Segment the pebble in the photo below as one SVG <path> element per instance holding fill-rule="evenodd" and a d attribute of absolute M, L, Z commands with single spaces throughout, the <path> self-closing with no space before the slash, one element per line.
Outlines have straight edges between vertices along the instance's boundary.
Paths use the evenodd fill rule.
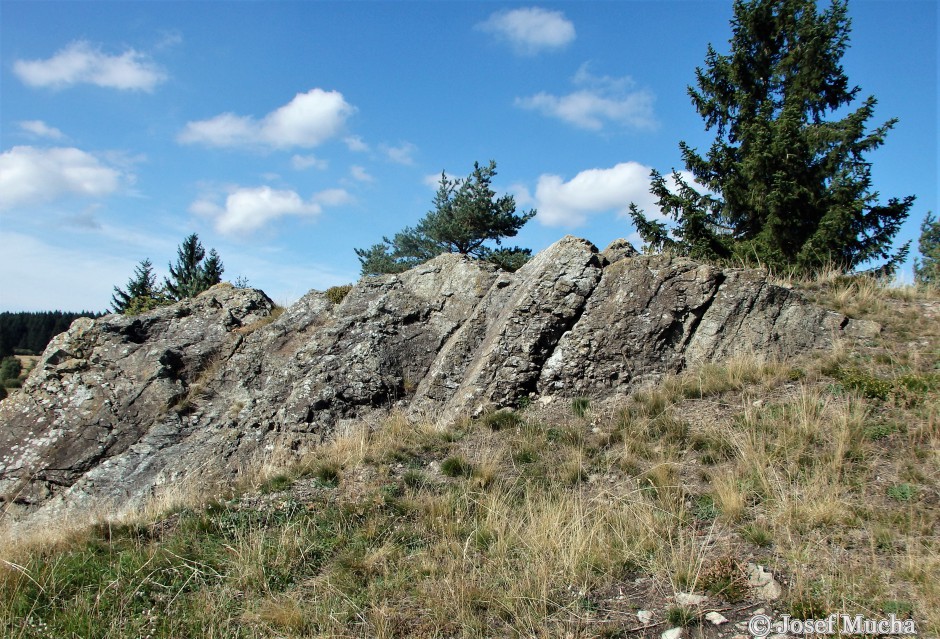
<path fill-rule="evenodd" d="M 713 611 L 705 614 L 705 619 L 717 626 L 727 623 L 728 619 L 718 612 Z"/>
<path fill-rule="evenodd" d="M 677 604 L 684 606 L 688 606 L 693 607 L 698 606 L 705 602 L 707 598 L 706 596 L 689 593 L 677 593 L 674 598 Z"/>

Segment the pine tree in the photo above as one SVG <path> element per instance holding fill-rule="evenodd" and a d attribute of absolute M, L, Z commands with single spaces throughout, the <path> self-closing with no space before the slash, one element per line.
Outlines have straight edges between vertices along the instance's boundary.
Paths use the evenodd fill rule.
<path fill-rule="evenodd" d="M 918 248 L 923 258 L 922 262 L 915 259 L 914 268 L 914 275 L 916 283 L 937 288 L 940 288 L 940 219 L 933 216 L 932 212 L 928 212 L 921 226 L 921 233 L 918 244 Z"/>
<path fill-rule="evenodd" d="M 221 260 L 214 249 L 210 250 L 209 257 L 203 262 L 206 257 L 206 252 L 198 238 L 197 234 L 193 233 L 185 239 L 178 248 L 176 265 L 169 264 L 170 277 L 166 278 L 164 286 L 168 295 L 175 300 L 193 297 L 221 281 L 221 275 L 224 270 Z"/>
<path fill-rule="evenodd" d="M 486 244 L 491 241 L 500 247 L 504 238 L 515 236 L 523 225 L 536 214 L 535 209 L 518 215 L 513 195 L 497 196 L 491 185 L 492 180 L 496 173 L 496 163 L 492 160 L 486 167 L 475 162 L 473 172 L 466 178 L 450 178 L 443 172 L 433 203 L 435 207 L 421 219 L 416 227 L 409 227 L 398 233 L 391 240 L 383 237 L 383 243 L 374 245 L 368 249 L 356 249 L 362 268 L 362 275 L 372 275 L 401 272 L 444 253 L 450 252 L 461 253 L 480 259 L 490 260 L 506 268 L 517 268 L 528 259 L 531 253 L 528 249 L 502 247 L 495 249 Z"/>
<path fill-rule="evenodd" d="M 128 282 L 126 291 L 116 286 L 114 288 L 111 304 L 113 310 L 117 313 L 125 313 L 135 298 L 149 298 L 156 299 L 162 297 L 162 292 L 157 286 L 152 264 L 148 258 L 144 258 L 135 268 L 134 274 Z"/>
<path fill-rule="evenodd" d="M 851 86 L 839 61 L 848 47 L 850 24 L 845 0 L 834 0 L 827 10 L 818 13 L 815 0 L 735 0 L 729 54 L 719 54 L 710 44 L 704 68 L 696 69 L 697 88 L 688 87 L 694 107 L 716 137 L 705 157 L 684 142 L 679 144 L 686 167 L 707 193 L 700 193 L 674 171 L 675 188 L 670 189 L 661 175 L 654 171 L 651 190 L 664 213 L 676 223 L 671 235 L 664 224 L 650 221 L 634 206 L 632 213 L 640 234 L 652 248 L 667 248 L 696 257 L 756 260 L 775 268 L 810 271 L 829 264 L 847 271 L 874 259 L 885 259 L 889 269 L 905 258 L 907 246 L 892 253 L 892 242 L 913 203 L 913 195 L 878 205 L 865 155 L 881 146 L 895 119 L 869 131 L 866 127 L 874 112 L 876 98 L 870 97 L 841 119 L 827 121 L 826 116 L 851 106 L 861 89 Z"/>
<path fill-rule="evenodd" d="M 201 284 L 204 290 L 212 286 L 221 282 L 221 278 L 224 268 L 221 259 L 214 248 L 209 251 L 208 256 L 201 267 Z"/>

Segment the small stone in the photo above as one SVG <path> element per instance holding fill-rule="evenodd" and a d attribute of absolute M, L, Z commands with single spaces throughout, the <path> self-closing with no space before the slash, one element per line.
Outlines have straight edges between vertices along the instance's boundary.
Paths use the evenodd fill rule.
<path fill-rule="evenodd" d="M 694 607 L 699 606 L 707 600 L 706 596 L 689 593 L 677 593 L 674 598 L 676 603 L 682 606 Z"/>
<path fill-rule="evenodd" d="M 648 610 L 641 610 L 636 613 L 639 622 L 645 625 L 651 623 L 653 616 L 653 612 Z"/>
<path fill-rule="evenodd" d="M 761 566 L 749 562 L 748 567 L 749 584 L 756 592 L 756 594 L 760 599 L 768 601 L 779 599 L 782 594 L 782 589 L 779 583 L 774 579 L 772 574 Z M 756 611 L 755 614 L 761 614 Z"/>
<path fill-rule="evenodd" d="M 667 630 L 661 634 L 661 639 L 681 639 L 684 635 L 684 628 L 678 627 Z"/>
<path fill-rule="evenodd" d="M 718 626 L 727 623 L 728 619 L 718 612 L 713 611 L 705 614 L 705 619 L 714 625 Z"/>

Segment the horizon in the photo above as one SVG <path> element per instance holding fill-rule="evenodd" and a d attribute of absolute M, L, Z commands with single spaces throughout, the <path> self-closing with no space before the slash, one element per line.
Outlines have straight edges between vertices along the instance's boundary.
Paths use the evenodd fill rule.
<path fill-rule="evenodd" d="M 382 3 L 33 2 L 0 1 L 0 235 L 10 259 L 0 289 L 0 312 L 108 309 L 113 286 L 125 286 L 138 262 L 149 257 L 161 282 L 184 237 L 197 232 L 206 250 L 216 247 L 225 265 L 224 280 L 243 278 L 284 306 L 309 291 L 359 280 L 356 253 L 415 223 L 429 210 L 442 171 L 455 178 L 469 175 L 475 162 L 497 161 L 496 192 L 514 194 L 519 213 L 535 207 L 539 214 L 508 242 L 540 251 L 569 233 L 603 248 L 617 237 L 638 241 L 625 212 L 631 201 L 654 213 L 648 171 L 681 168 L 680 139 L 702 150 L 713 139 L 685 93 L 710 44 L 725 53 L 730 35 L 731 2 L 712 2 Z M 897 3 L 857 0 L 849 3 L 850 47 L 841 61 L 851 84 L 861 88 L 855 107 L 870 94 L 879 100 L 868 130 L 899 117 L 884 146 L 867 156 L 880 202 L 915 194 L 918 199 L 894 244 L 913 243 L 900 277 L 909 281 L 922 219 L 937 208 L 937 3 L 919 0 Z"/>

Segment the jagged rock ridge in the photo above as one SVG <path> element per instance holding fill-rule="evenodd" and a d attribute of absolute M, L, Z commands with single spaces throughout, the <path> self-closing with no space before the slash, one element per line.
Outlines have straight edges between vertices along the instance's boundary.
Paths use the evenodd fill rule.
<path fill-rule="evenodd" d="M 195 298 L 136 317 L 113 315 L 96 320 L 80 319 L 51 343 L 21 392 L 0 404 L 0 498 L 7 517 L 32 522 L 76 512 L 121 513 L 184 479 L 232 476 L 252 460 L 308 450 L 349 422 L 395 405 L 445 421 L 539 396 L 601 396 L 626 392 L 663 374 L 751 350 L 778 357 L 827 346 L 842 333 L 870 328 L 811 305 L 793 291 L 771 284 L 760 271 L 724 270 L 678 258 L 640 256 L 623 240 L 601 253 L 589 242 L 568 236 L 542 252 L 515 274 L 459 255 L 444 255 L 400 275 L 362 279 L 338 306 L 315 290 L 278 315 L 274 304 L 261 291 L 218 286 Z"/>

